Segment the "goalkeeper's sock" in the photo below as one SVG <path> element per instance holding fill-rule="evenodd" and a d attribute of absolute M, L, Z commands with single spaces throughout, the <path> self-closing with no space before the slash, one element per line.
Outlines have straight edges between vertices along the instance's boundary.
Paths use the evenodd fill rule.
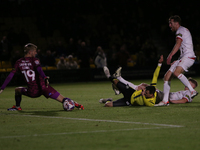
<path fill-rule="evenodd" d="M 22 95 L 15 95 L 16 107 L 20 107 L 20 106 Z"/>
<path fill-rule="evenodd" d="M 50 99 L 51 98 L 56 100 L 60 94 L 59 92 L 55 92 L 54 94 L 50 95 Z"/>

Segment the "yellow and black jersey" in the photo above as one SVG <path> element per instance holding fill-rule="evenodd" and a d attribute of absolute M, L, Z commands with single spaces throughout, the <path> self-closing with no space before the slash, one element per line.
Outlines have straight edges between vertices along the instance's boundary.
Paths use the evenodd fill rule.
<path fill-rule="evenodd" d="M 156 101 L 157 93 L 157 92 L 154 93 L 154 97 L 152 98 L 147 98 L 141 94 L 142 92 L 142 90 L 137 91 L 137 90 L 132 94 L 131 99 L 131 104 L 134 105 L 138 105 L 143 106 L 141 105 L 150 106 L 154 106 Z M 158 63 L 158 65 L 155 71 L 154 72 L 153 78 L 151 84 L 151 85 L 156 87 L 157 81 L 157 79 L 159 75 L 160 69 L 162 64 L 160 63 Z"/>

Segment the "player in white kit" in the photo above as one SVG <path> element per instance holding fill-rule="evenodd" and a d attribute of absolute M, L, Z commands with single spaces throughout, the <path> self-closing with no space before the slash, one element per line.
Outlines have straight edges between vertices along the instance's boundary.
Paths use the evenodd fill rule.
<path fill-rule="evenodd" d="M 185 86 L 184 90 L 175 92 L 169 92 L 168 101 L 171 103 L 175 103 L 173 104 L 180 103 L 185 103 L 192 102 L 193 98 L 193 96 L 192 96 L 190 91 L 188 87 Z M 198 85 L 197 81 L 191 78 L 188 79 L 188 80 L 190 84 L 192 87 L 193 88 L 195 89 Z M 160 99 L 163 100 L 164 94 L 164 92 L 157 90 L 157 92 L 159 96 Z"/>
<path fill-rule="evenodd" d="M 169 95 L 169 100 L 167 100 L 171 103 L 177 104 L 180 103 L 187 103 L 192 102 L 193 98 L 192 99 L 191 93 L 188 88 L 189 87 L 185 87 L 184 90 L 175 92 L 170 92 Z M 117 78 L 119 81 L 123 83 L 128 85 L 133 88 L 136 89 L 140 86 L 148 86 L 148 84 L 144 83 L 143 83 L 139 85 L 135 85 L 132 83 L 124 79 L 121 76 Z M 163 92 L 157 89 L 156 88 L 157 95 L 156 102 L 161 101 L 162 101 L 164 94 Z M 189 82 L 193 88 L 196 88 L 198 85 L 197 81 L 191 78 L 188 78 Z"/>
<path fill-rule="evenodd" d="M 189 68 L 194 64 L 196 57 L 194 52 L 193 47 L 192 37 L 189 30 L 181 25 L 181 19 L 179 16 L 175 15 L 176 16 L 171 16 L 169 19 L 169 27 L 171 28 L 172 32 L 176 32 L 176 43 L 171 52 L 168 56 L 167 59 L 167 64 L 170 65 L 171 63 L 171 66 L 167 72 L 164 77 L 164 85 L 163 89 L 164 95 L 163 102 L 162 100 L 159 104 L 153 105 L 156 106 L 164 106 L 168 105 L 169 94 L 170 90 L 170 83 L 173 76 L 177 77 L 189 90 L 191 93 L 191 97 L 195 97 L 198 94 L 191 85 L 188 80 L 183 73 L 188 71 Z M 172 63 L 171 62 L 172 57 L 175 55 L 178 50 L 180 50 L 180 58 Z"/>

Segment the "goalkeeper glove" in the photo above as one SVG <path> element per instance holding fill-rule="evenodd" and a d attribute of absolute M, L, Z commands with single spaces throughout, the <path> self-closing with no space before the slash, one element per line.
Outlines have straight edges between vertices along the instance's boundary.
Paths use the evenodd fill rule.
<path fill-rule="evenodd" d="M 46 88 L 48 88 L 49 82 L 49 77 L 47 75 L 44 79 Z"/>

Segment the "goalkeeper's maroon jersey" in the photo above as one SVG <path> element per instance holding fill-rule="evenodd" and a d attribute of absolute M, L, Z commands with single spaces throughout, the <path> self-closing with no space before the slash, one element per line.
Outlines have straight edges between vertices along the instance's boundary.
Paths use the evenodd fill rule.
<path fill-rule="evenodd" d="M 22 94 L 33 98 L 34 97 L 38 97 L 42 95 L 43 95 L 48 98 L 50 95 L 56 92 L 53 88 L 49 86 L 50 87 L 46 88 L 45 83 L 41 75 L 38 73 L 37 68 L 38 67 L 40 66 L 40 62 L 39 59 L 32 57 L 25 57 L 16 61 L 14 68 L 15 69 L 11 71 L 14 73 L 18 72 L 22 74 L 27 84 L 28 88 L 23 88 L 22 93 Z"/>
<path fill-rule="evenodd" d="M 37 67 L 40 66 L 40 62 L 38 58 L 30 57 L 24 57 L 16 61 L 14 68 L 15 69 L 11 71 L 14 73 L 18 72 L 22 74 L 27 84 L 28 88 L 36 86 L 41 86 L 39 87 L 45 86 L 45 83 L 43 79 L 39 74 L 37 70 Z M 32 90 L 34 90 L 33 88 Z"/>

